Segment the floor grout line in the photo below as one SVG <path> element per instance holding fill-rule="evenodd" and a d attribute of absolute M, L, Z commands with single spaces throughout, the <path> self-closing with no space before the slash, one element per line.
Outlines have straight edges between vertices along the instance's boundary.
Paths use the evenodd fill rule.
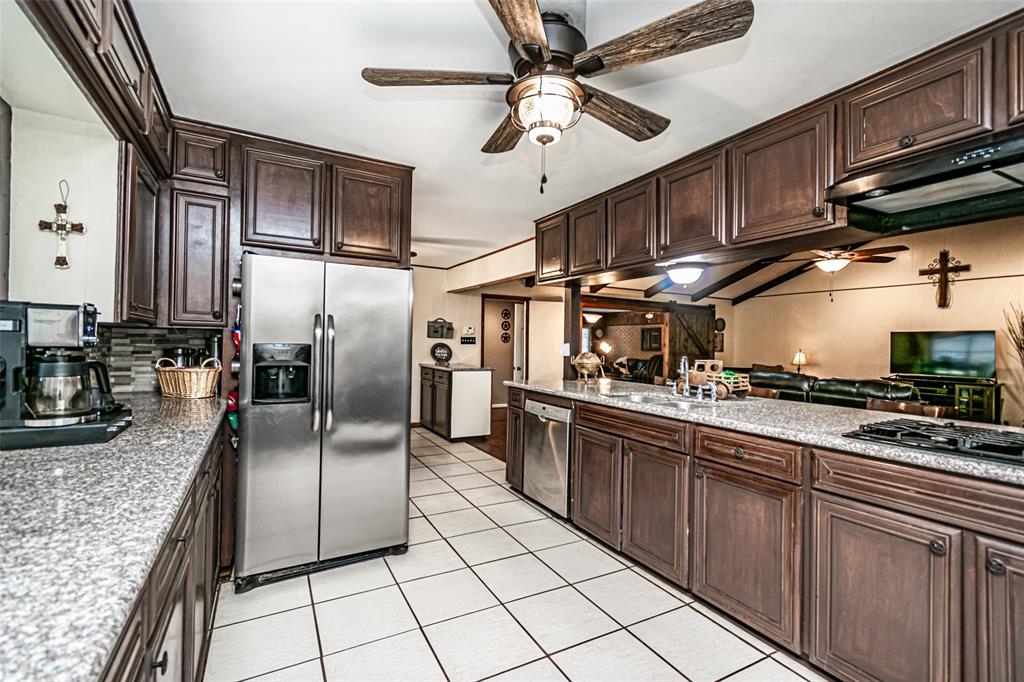
<path fill-rule="evenodd" d="M 433 656 L 446 680 L 450 682 L 450 678 L 433 645 L 426 633 L 424 628 L 410 602 L 388 562 L 385 559 L 385 564 L 406 604 L 416 623 L 420 633 L 426 642 Z"/>
<path fill-rule="evenodd" d="M 322 640 L 320 635 L 318 622 L 316 612 L 316 604 L 311 584 L 311 580 L 307 574 L 305 578 L 310 599 L 310 603 L 317 640 L 318 650 L 320 654 L 319 660 L 322 678 L 326 682 L 326 672 L 324 660 L 324 653 Z"/>

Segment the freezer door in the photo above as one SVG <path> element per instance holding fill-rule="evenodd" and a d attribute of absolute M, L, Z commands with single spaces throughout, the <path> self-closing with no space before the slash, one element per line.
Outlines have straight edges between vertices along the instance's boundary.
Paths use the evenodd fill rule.
<path fill-rule="evenodd" d="M 242 345 L 239 397 L 239 423 L 237 541 L 237 575 L 243 577 L 315 561 L 317 557 L 322 406 L 322 372 L 324 263 L 316 261 L 244 254 L 242 265 Z M 275 352 L 272 344 L 302 344 L 308 354 L 306 400 L 253 401 L 254 364 L 263 364 Z M 292 349 L 281 351 L 294 361 Z M 261 344 L 259 353 L 253 353 L 256 344 Z M 288 371 L 288 364 L 282 364 L 282 371 Z"/>
<path fill-rule="evenodd" d="M 408 474 L 410 411 L 412 273 L 407 270 L 330 264 L 326 265 L 325 306 L 326 372 L 322 479 L 320 495 L 320 560 L 405 544 L 408 537 Z"/>

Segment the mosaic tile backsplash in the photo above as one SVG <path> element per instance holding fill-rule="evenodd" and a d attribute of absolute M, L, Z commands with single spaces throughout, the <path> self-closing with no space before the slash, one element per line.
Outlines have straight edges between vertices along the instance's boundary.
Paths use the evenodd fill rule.
<path fill-rule="evenodd" d="M 155 363 L 164 353 L 164 349 L 185 347 L 204 348 L 208 337 L 212 335 L 221 335 L 219 331 L 199 329 L 171 328 L 162 329 L 100 325 L 98 345 L 89 352 L 90 358 L 105 362 L 108 367 L 113 393 L 118 394 L 134 392 L 159 392 L 159 387 L 154 368 Z"/>

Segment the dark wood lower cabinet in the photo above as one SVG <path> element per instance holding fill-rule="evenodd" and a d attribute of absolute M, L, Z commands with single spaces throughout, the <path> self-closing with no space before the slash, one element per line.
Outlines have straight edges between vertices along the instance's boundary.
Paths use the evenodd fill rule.
<path fill-rule="evenodd" d="M 575 427 L 571 459 L 572 500 L 571 505 L 571 518 L 574 523 L 617 550 L 621 547 L 622 481 L 622 442 L 619 438 L 581 427 Z"/>
<path fill-rule="evenodd" d="M 675 582 L 687 584 L 688 483 L 689 457 L 648 445 L 625 440 L 622 447 L 623 468 L 622 535 L 621 550 L 626 554 Z"/>
<path fill-rule="evenodd" d="M 800 650 L 802 494 L 798 486 L 729 467 L 714 465 L 697 458 L 694 465 L 693 551 L 694 561 L 692 579 L 693 592 L 794 651 Z"/>
<path fill-rule="evenodd" d="M 961 530 L 885 509 L 814 492 L 812 496 L 813 547 L 811 660 L 840 679 L 912 682 L 961 679 Z"/>
<path fill-rule="evenodd" d="M 176 569 L 170 592 L 166 597 L 155 622 L 149 662 L 150 673 L 149 678 L 154 682 L 179 682 L 192 680 L 193 663 L 190 657 L 192 648 L 190 640 L 191 636 L 189 629 L 191 621 L 190 611 L 192 602 L 190 573 L 192 568 L 192 558 L 186 554 L 186 559 Z"/>
<path fill-rule="evenodd" d="M 450 380 L 447 372 L 435 371 L 423 368 L 421 372 L 420 394 L 421 398 L 420 413 L 420 422 L 422 426 L 446 438 L 451 438 L 451 401 Z"/>
<path fill-rule="evenodd" d="M 966 677 L 995 682 L 1018 682 L 1024 678 L 1024 547 L 988 538 L 977 537 L 975 543 L 974 585 L 969 582 L 964 588 L 971 591 L 976 610 L 973 628 L 974 651 L 967 652 L 968 657 L 976 657 L 977 662 L 975 674 Z"/>
<path fill-rule="evenodd" d="M 143 671 L 148 662 L 147 651 L 147 629 L 145 619 L 146 608 L 144 594 L 133 610 L 125 626 L 120 640 L 110 658 L 103 678 L 104 682 L 135 682 L 143 677 Z"/>
<path fill-rule="evenodd" d="M 509 407 L 507 413 L 506 467 L 506 480 L 514 489 L 523 490 L 523 458 L 524 454 L 523 445 L 524 414 L 522 409 Z"/>

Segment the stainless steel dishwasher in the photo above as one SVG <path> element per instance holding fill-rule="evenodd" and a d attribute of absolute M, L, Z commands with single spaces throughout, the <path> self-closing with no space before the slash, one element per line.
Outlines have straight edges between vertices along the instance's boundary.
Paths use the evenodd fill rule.
<path fill-rule="evenodd" d="M 563 517 L 567 517 L 569 509 L 568 475 L 570 426 L 573 414 L 571 409 L 559 407 L 528 399 L 524 411 L 524 433 L 523 488 L 527 496 Z"/>

